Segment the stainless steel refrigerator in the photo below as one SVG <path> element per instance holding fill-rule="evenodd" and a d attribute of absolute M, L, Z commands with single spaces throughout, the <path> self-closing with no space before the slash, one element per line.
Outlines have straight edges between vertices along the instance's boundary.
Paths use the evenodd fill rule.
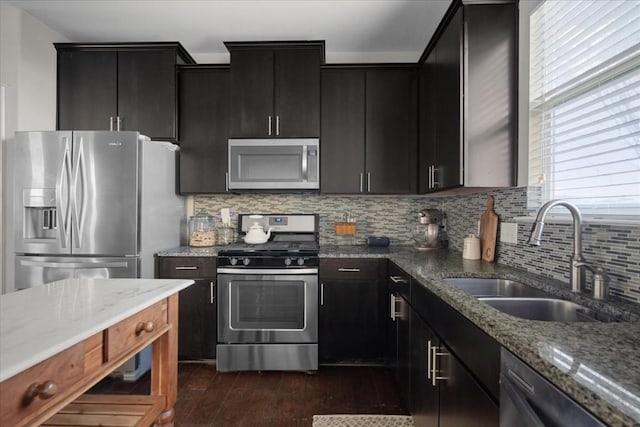
<path fill-rule="evenodd" d="M 154 253 L 180 244 L 180 235 L 185 205 L 183 199 L 176 194 L 175 173 L 175 145 L 152 141 L 136 132 L 82 131 L 44 131 L 40 132 L 17 132 L 12 147 L 13 158 L 14 208 L 15 289 L 22 289 L 68 278 L 152 278 L 154 274 Z"/>

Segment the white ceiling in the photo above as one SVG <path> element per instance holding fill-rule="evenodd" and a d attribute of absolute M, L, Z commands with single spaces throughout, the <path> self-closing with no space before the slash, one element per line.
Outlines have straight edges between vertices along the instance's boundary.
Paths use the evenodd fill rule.
<path fill-rule="evenodd" d="M 326 40 L 327 63 L 352 62 L 416 62 L 450 4 L 450 0 L 208 0 L 12 0 L 6 2 L 22 9 L 73 42 L 179 41 L 199 63 L 212 62 L 224 63 L 230 60 L 222 41 L 295 40 Z"/>

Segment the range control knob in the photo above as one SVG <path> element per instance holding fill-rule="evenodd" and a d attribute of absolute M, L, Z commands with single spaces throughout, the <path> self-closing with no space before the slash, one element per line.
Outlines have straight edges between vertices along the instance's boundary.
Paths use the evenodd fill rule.
<path fill-rule="evenodd" d="M 301 257 L 297 259 L 297 263 L 300 267 L 301 266 L 303 265 L 305 261 L 304 258 Z"/>
<path fill-rule="evenodd" d="M 237 258 L 230 258 L 230 261 L 229 259 L 230 264 L 234 266 L 236 265 L 238 261 Z"/>
<path fill-rule="evenodd" d="M 292 261 L 290 257 L 289 259 L 288 257 L 284 259 L 284 263 L 287 267 L 288 266 L 290 265 Z"/>
<path fill-rule="evenodd" d="M 243 264 L 244 266 L 248 266 L 250 263 L 250 259 L 248 258 L 244 258 L 243 260 Z"/>

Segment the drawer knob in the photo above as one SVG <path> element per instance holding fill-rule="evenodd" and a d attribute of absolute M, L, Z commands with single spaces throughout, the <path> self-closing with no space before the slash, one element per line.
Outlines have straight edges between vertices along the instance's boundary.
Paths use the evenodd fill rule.
<path fill-rule="evenodd" d="M 152 321 L 148 321 L 146 322 L 139 322 L 136 326 L 136 327 L 135 331 L 136 335 L 140 335 L 144 332 L 150 333 L 154 331 L 155 327 L 154 323 Z"/>
<path fill-rule="evenodd" d="M 47 381 L 43 383 L 34 383 L 29 386 L 24 396 L 24 400 L 23 401 L 25 405 L 29 404 L 37 397 L 43 400 L 48 399 L 52 397 L 56 394 L 58 388 L 56 384 L 51 381 Z"/>

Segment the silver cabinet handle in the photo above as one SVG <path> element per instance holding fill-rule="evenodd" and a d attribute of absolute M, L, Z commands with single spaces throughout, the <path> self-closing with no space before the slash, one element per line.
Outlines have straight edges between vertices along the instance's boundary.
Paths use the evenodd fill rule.
<path fill-rule="evenodd" d="M 404 277 L 400 276 L 390 276 L 390 280 L 396 284 L 401 283 L 408 283 L 408 282 Z"/>
<path fill-rule="evenodd" d="M 434 164 L 431 168 L 431 175 L 432 187 L 433 189 L 437 189 L 439 184 L 437 178 L 437 172 L 439 169 Z"/>
<path fill-rule="evenodd" d="M 360 272 L 360 269 L 358 268 L 338 268 L 338 272 Z"/>
<path fill-rule="evenodd" d="M 198 268 L 198 266 L 177 266 L 176 265 L 175 270 L 197 270 Z"/>
<path fill-rule="evenodd" d="M 320 304 L 321 306 L 324 305 L 324 283 L 321 283 L 320 294 Z"/>
<path fill-rule="evenodd" d="M 280 122 L 279 115 L 276 115 L 276 135 L 279 136 L 280 134 Z"/>
<path fill-rule="evenodd" d="M 225 191 L 228 192 L 229 190 L 229 172 L 225 172 Z"/>
<path fill-rule="evenodd" d="M 215 300 L 214 295 L 214 283 L 212 280 L 210 283 L 210 303 L 213 304 L 214 304 Z"/>
<path fill-rule="evenodd" d="M 371 192 L 371 173 L 369 172 L 367 172 L 367 192 Z"/>
<path fill-rule="evenodd" d="M 268 135 L 271 136 L 272 134 L 272 117 L 270 114 L 268 117 Z"/>
<path fill-rule="evenodd" d="M 401 299 L 401 298 L 394 295 L 395 294 L 390 294 L 390 299 L 391 307 L 390 316 L 392 321 L 395 321 L 396 319 L 399 315 L 397 311 L 396 312 L 397 303 L 399 303 Z"/>
<path fill-rule="evenodd" d="M 432 166 L 428 166 L 428 188 L 431 189 L 433 188 L 432 177 L 432 170 L 431 172 Z"/>
<path fill-rule="evenodd" d="M 109 130 L 112 131 L 113 131 L 113 126 L 114 120 L 113 122 L 113 117 L 112 115 L 109 119 Z"/>
<path fill-rule="evenodd" d="M 427 377 L 430 381 L 431 378 L 432 366 L 432 349 L 431 340 L 427 340 Z"/>
<path fill-rule="evenodd" d="M 438 376 L 439 371 L 437 367 L 438 363 L 437 356 L 445 356 L 449 354 L 445 352 L 439 352 L 439 347 L 435 346 L 431 346 L 432 356 L 431 358 L 432 362 L 432 370 L 431 375 L 432 385 L 436 387 L 437 380 L 445 380 L 448 378 L 443 376 Z"/>
<path fill-rule="evenodd" d="M 118 116 L 116 116 L 116 131 L 121 131 L 121 127 L 122 119 Z"/>
<path fill-rule="evenodd" d="M 360 183 L 359 187 L 360 189 L 360 193 L 364 192 L 363 191 L 363 186 L 364 174 L 362 171 L 360 174 Z"/>

